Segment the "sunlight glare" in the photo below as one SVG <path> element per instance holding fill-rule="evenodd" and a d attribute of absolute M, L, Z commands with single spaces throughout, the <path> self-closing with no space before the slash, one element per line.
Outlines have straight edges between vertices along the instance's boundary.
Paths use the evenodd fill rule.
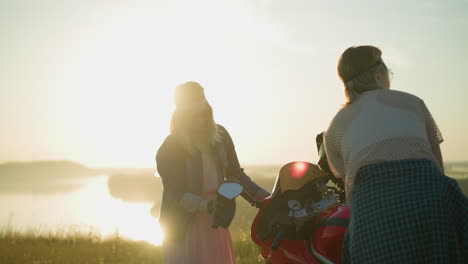
<path fill-rule="evenodd" d="M 133 203 L 122 201 L 112 197 L 108 190 L 107 185 L 108 177 L 100 177 L 90 184 L 83 190 L 82 198 L 89 199 L 86 201 L 77 201 L 83 204 L 93 204 L 92 208 L 77 208 L 78 214 L 82 217 L 82 221 L 97 228 L 101 233 L 104 238 L 108 238 L 118 236 L 132 240 L 145 241 L 155 245 L 161 245 L 164 237 L 163 232 L 159 224 L 157 219 L 150 215 L 152 203 Z"/>
<path fill-rule="evenodd" d="M 300 178 L 305 175 L 309 167 L 309 163 L 305 162 L 295 162 L 291 167 L 291 175 L 295 178 L 297 179 Z"/>

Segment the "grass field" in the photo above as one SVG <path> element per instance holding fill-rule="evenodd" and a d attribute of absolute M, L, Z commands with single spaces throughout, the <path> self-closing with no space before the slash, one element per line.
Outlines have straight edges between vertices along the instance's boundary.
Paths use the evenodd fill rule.
<path fill-rule="evenodd" d="M 162 248 L 143 242 L 139 242 L 120 239 L 118 237 L 106 240 L 102 240 L 92 234 L 74 234 L 62 235 L 52 234 L 48 236 L 36 236 L 33 234 L 19 234 L 12 232 L 3 232 L 0 235 L 0 263 L 5 264 L 21 264 L 25 263 L 38 264 L 66 263 L 75 264 L 103 264 L 107 263 L 126 264 L 153 264 L 162 263 Z M 237 259 L 237 263 L 242 264 L 263 263 L 258 248 L 248 239 L 243 240 L 235 240 L 234 243 Z"/>

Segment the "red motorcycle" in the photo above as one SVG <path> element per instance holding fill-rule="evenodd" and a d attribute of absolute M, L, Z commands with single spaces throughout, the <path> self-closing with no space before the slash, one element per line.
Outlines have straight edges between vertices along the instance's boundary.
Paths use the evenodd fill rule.
<path fill-rule="evenodd" d="M 291 162 L 282 167 L 278 176 L 271 196 L 262 203 L 251 227 L 251 236 L 253 241 L 261 247 L 261 254 L 269 264 L 341 263 L 341 255 L 343 239 L 350 219 L 350 208 L 343 203 L 345 195 L 340 181 L 319 169 L 317 165 L 305 162 Z M 223 200 L 231 200 L 242 193 L 243 189 L 239 183 L 230 182 L 221 184 L 218 190 L 218 205 Z"/>
<path fill-rule="evenodd" d="M 282 167 L 278 176 L 272 195 L 263 202 L 252 225 L 251 232 L 252 240 L 261 247 L 261 253 L 268 263 L 275 264 L 340 263 L 343 239 L 350 219 L 350 208 L 344 204 L 344 191 L 341 183 L 319 169 L 317 165 L 305 162 L 292 162 Z"/>
<path fill-rule="evenodd" d="M 318 134 L 317 143 L 320 159 L 317 165 L 306 162 L 292 162 L 285 165 L 281 168 L 271 196 L 256 206 L 260 208 L 253 222 L 251 229 L 252 240 L 261 247 L 261 253 L 267 263 L 276 264 L 341 263 L 343 238 L 350 220 L 350 209 L 345 203 L 344 183 L 333 176 L 329 169 L 323 145 L 322 134 Z M 219 198 L 232 200 L 244 190 L 239 183 L 223 183 L 218 190 Z"/>

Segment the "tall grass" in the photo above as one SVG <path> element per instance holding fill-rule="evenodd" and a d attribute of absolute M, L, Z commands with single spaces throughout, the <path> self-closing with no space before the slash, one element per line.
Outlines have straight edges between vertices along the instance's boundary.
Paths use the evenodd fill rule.
<path fill-rule="evenodd" d="M 153 264 L 162 263 L 163 254 L 161 246 L 155 246 L 145 242 L 132 241 L 123 239 L 117 236 L 109 239 L 101 239 L 98 234 L 69 232 L 65 234 L 58 233 L 38 234 L 30 232 L 26 233 L 20 233 L 9 230 L 2 230 L 0 233 L 0 263 L 5 264 L 18 264 L 22 263 L 43 264 L 67 263 L 72 264 Z M 257 247 L 248 239 L 236 240 L 233 242 L 237 258 L 237 263 L 242 264 L 264 263 Z"/>
<path fill-rule="evenodd" d="M 68 263 L 94 263 L 98 264 L 111 263 L 162 263 L 162 259 L 161 248 L 142 242 L 138 242 L 123 240 L 118 237 L 106 240 L 102 240 L 98 235 L 92 234 L 74 234 L 71 232 L 65 236 L 61 234 L 38 235 L 33 233 L 2 232 L 0 235 L 0 263 L 30 263 L 37 264 Z"/>

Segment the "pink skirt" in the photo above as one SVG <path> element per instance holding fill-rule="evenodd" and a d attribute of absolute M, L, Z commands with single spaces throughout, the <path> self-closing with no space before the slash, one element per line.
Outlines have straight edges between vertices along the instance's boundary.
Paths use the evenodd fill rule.
<path fill-rule="evenodd" d="M 211 227 L 212 221 L 212 215 L 205 213 L 197 213 L 194 217 L 184 241 L 179 244 L 163 243 L 163 264 L 234 264 L 236 263 L 236 259 L 232 243 L 231 235 L 229 229 L 219 228 L 215 229 Z"/>

